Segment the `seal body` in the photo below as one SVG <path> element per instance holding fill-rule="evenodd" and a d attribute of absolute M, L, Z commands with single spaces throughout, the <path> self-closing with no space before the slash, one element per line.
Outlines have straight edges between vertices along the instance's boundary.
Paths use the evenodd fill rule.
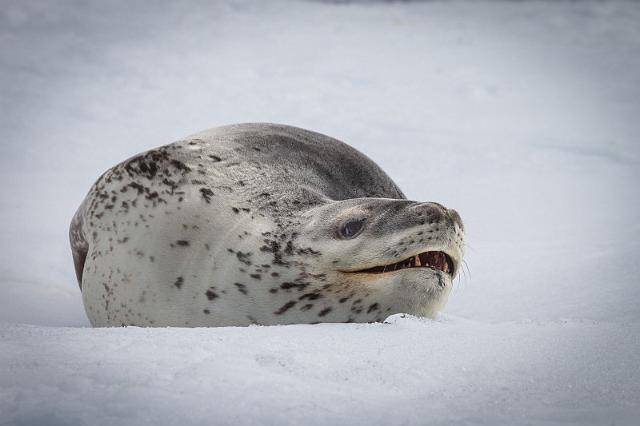
<path fill-rule="evenodd" d="M 324 135 L 289 126 L 269 124 L 239 124 L 212 129 L 130 158 L 105 172 L 92 187 L 72 220 L 70 231 L 71 247 L 86 312 L 93 326 L 211 326 L 332 322 L 368 322 L 384 320 L 388 315 L 400 312 L 433 317 L 446 301 L 463 253 L 463 226 L 457 213 L 440 205 L 406 200 L 400 189 L 375 163 L 349 146 Z"/>

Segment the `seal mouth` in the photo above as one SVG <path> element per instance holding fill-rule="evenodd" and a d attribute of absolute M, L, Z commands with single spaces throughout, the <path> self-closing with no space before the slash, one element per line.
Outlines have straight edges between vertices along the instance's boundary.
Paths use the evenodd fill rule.
<path fill-rule="evenodd" d="M 429 268 L 443 272 L 450 275 L 453 275 L 454 269 L 454 264 L 450 256 L 444 252 L 440 251 L 427 251 L 413 256 L 398 262 L 391 264 L 383 265 L 355 271 L 349 271 L 355 273 L 361 273 L 378 274 L 392 272 L 403 269 L 416 268 Z"/>

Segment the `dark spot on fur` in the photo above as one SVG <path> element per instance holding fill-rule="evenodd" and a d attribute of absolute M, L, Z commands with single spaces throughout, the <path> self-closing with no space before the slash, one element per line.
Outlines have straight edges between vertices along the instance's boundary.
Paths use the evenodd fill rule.
<path fill-rule="evenodd" d="M 162 182 L 162 183 L 170 187 L 170 193 L 173 194 L 175 189 L 178 187 L 178 184 L 174 181 L 167 178 L 164 178 Z"/>
<path fill-rule="evenodd" d="M 189 241 L 183 240 L 177 240 L 176 243 L 177 245 L 182 246 L 188 246 L 190 245 Z"/>
<path fill-rule="evenodd" d="M 310 300 L 314 300 L 324 297 L 318 292 L 313 292 L 311 293 L 307 293 L 301 296 L 300 296 L 299 300 L 303 300 L 306 299 Z"/>
<path fill-rule="evenodd" d="M 306 248 L 302 248 L 297 250 L 296 253 L 300 255 L 308 255 L 317 256 L 321 254 L 321 252 L 313 250 L 312 248 L 308 247 Z"/>
<path fill-rule="evenodd" d="M 307 287 L 310 283 L 301 283 L 283 282 L 280 286 L 280 288 L 286 290 L 294 288 L 298 289 L 300 291 Z"/>
<path fill-rule="evenodd" d="M 123 188 L 124 190 L 125 191 L 121 190 L 121 192 L 125 192 L 127 186 L 137 190 L 138 195 L 144 193 L 144 186 L 136 182 L 130 182 L 128 185 Z"/>
<path fill-rule="evenodd" d="M 273 264 L 282 265 L 289 265 L 282 260 L 282 253 L 280 252 L 281 248 L 280 244 L 276 241 L 266 240 L 263 241 L 267 244 L 261 247 L 260 250 L 264 252 L 269 252 L 273 253 L 274 258 L 272 262 Z"/>
<path fill-rule="evenodd" d="M 374 303 L 370 305 L 367 311 L 367 313 L 370 313 L 375 310 L 379 309 L 379 307 L 378 303 Z"/>
<path fill-rule="evenodd" d="M 282 306 L 276 311 L 275 310 L 274 314 L 279 315 L 281 315 L 294 306 L 297 302 L 292 300 L 286 303 Z"/>
<path fill-rule="evenodd" d="M 319 312 L 318 316 L 323 317 L 327 315 L 328 313 L 332 311 L 332 308 L 330 307 L 328 307 Z"/>
<path fill-rule="evenodd" d="M 208 309 L 204 309 L 203 312 L 205 314 L 210 314 L 210 310 Z"/>
<path fill-rule="evenodd" d="M 240 283 L 234 283 L 234 284 L 237 288 L 239 292 L 245 295 L 248 293 L 245 285 Z"/>
<path fill-rule="evenodd" d="M 213 291 L 213 288 L 211 288 L 207 290 L 205 294 L 210 301 L 215 299 L 220 296 Z"/>
<path fill-rule="evenodd" d="M 255 279 L 259 280 L 261 279 L 261 275 L 259 274 L 250 274 L 250 278 L 251 277 Z"/>
<path fill-rule="evenodd" d="M 211 198 L 214 194 L 212 190 L 208 188 L 200 188 L 200 192 L 203 199 L 204 199 L 206 203 L 210 203 L 211 199 Z"/>
<path fill-rule="evenodd" d="M 183 163 L 177 160 L 174 159 L 170 161 L 171 165 L 172 165 L 177 169 L 184 173 L 192 171 L 190 170 L 192 169 Z"/>
<path fill-rule="evenodd" d="M 288 255 L 292 255 L 293 253 L 293 246 L 292 241 L 288 241 L 285 250 L 284 248 L 284 253 Z"/>
<path fill-rule="evenodd" d="M 184 283 L 184 278 L 182 277 L 177 277 L 176 281 L 174 282 L 174 286 L 180 289 Z"/>
<path fill-rule="evenodd" d="M 158 197 L 159 196 L 158 192 L 154 191 L 154 192 L 147 193 L 145 196 L 146 199 L 151 200 L 152 200 Z"/>
<path fill-rule="evenodd" d="M 251 253 L 250 252 L 244 253 L 240 251 L 236 252 L 236 254 L 239 261 L 247 265 L 251 265 L 252 263 L 249 259 L 251 255 Z"/>

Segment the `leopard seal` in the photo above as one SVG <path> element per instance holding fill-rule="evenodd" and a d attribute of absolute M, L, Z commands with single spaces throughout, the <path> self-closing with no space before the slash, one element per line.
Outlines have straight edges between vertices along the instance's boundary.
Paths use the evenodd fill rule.
<path fill-rule="evenodd" d="M 204 131 L 179 141 L 139 154 L 107 170 L 93 185 L 71 221 L 70 234 L 72 254 L 86 312 L 92 326 L 234 326 L 329 322 L 375 322 L 400 312 L 433 318 L 447 299 L 463 255 L 464 231 L 459 214 L 437 203 L 408 201 L 400 189 L 372 160 L 346 144 L 324 135 L 285 125 L 253 123 L 224 126 Z"/>

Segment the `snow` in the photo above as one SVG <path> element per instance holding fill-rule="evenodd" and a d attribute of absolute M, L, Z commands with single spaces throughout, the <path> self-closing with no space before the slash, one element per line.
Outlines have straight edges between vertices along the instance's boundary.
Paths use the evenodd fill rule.
<path fill-rule="evenodd" d="M 449 2 L 401 3 L 247 2 L 37 2 L 4 1 L 0 11 L 0 123 L 3 151 L 0 160 L 0 239 L 0 424 L 134 424 L 637 424 L 640 413 L 640 190 L 640 26 L 640 4 L 632 2 Z M 253 121 L 280 122 L 322 132 L 350 143 L 380 164 L 412 200 L 434 200 L 459 210 L 467 228 L 467 270 L 457 283 L 442 317 L 435 321 L 394 315 L 384 324 L 340 324 L 208 329 L 88 329 L 67 243 L 67 222 L 99 173 L 133 154 L 219 124 Z"/>
<path fill-rule="evenodd" d="M 120 424 L 124 417 L 126 424 L 427 424 L 554 424 L 573 421 L 577 424 L 605 424 L 613 419 L 631 425 L 637 418 L 638 356 L 627 350 L 611 354 L 609 347 L 637 337 L 629 330 L 613 324 L 586 321 L 506 322 L 491 325 L 451 318 L 438 322 L 396 317 L 391 318 L 392 324 L 293 326 L 204 329 L 97 329 L 88 333 L 86 329 L 15 326 L 0 328 L 3 343 L 13 350 L 0 354 L 3 365 L 14 374 L 3 379 L 3 389 L 19 389 L 12 394 L 5 390 L 0 407 L 6 418 L 29 424 Z M 594 370 L 593 359 L 598 359 L 598 368 Z M 56 344 L 43 346 L 43 341 Z"/>

